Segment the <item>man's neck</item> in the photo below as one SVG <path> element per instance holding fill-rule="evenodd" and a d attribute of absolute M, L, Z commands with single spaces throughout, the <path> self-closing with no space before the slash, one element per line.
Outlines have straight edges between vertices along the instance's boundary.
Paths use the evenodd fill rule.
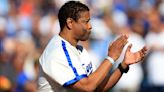
<path fill-rule="evenodd" d="M 63 31 L 65 30 L 62 31 L 58 34 L 64 39 L 69 42 L 72 46 L 76 47 L 78 40 L 77 40 L 71 35 L 72 34 L 67 32 L 69 31 Z"/>

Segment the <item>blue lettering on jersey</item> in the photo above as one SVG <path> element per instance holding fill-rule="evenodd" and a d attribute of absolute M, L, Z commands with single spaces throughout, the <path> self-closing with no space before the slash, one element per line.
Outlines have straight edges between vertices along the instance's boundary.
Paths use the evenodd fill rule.
<path fill-rule="evenodd" d="M 87 75 L 91 74 L 93 70 L 92 63 L 91 61 L 86 67 L 86 71 Z"/>

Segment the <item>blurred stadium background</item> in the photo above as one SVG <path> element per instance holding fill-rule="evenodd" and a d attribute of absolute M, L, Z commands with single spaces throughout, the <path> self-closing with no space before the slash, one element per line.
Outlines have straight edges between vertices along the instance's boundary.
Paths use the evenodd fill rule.
<path fill-rule="evenodd" d="M 98 66 L 106 55 L 107 48 L 110 42 L 116 38 L 119 35 L 124 33 L 129 35 L 129 42 L 133 44 L 132 51 L 137 51 L 145 45 L 149 46 L 149 52 L 143 63 L 136 64 L 131 66 L 130 71 L 126 74 L 124 74 L 120 81 L 117 84 L 110 92 L 164 92 L 164 26 L 164 0 L 79 0 L 88 5 L 91 11 L 91 23 L 93 28 L 92 33 L 89 40 L 84 42 L 79 43 L 86 47 L 89 52 L 94 63 Z M 0 0 L 0 92 L 36 92 L 37 85 L 38 67 L 38 59 L 41 54 L 47 43 L 53 35 L 58 34 L 60 30 L 58 21 L 57 16 L 58 10 L 62 4 L 69 0 Z M 114 71 L 118 64 L 123 58 L 124 51 L 113 68 Z"/>

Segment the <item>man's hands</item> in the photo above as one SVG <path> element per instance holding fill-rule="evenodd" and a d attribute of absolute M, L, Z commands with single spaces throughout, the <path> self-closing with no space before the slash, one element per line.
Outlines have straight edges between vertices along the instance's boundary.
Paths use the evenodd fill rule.
<path fill-rule="evenodd" d="M 127 43 L 128 41 L 127 42 L 128 36 L 127 35 L 123 35 L 121 36 L 110 45 L 108 49 L 108 56 L 112 57 L 114 60 L 117 60 L 119 57 L 124 47 Z"/>
<path fill-rule="evenodd" d="M 123 62 L 124 65 L 130 65 L 136 63 L 137 63 L 142 60 L 145 56 L 147 52 L 148 49 L 145 47 L 144 46 L 141 50 L 134 53 L 133 54 L 130 50 L 132 46 L 132 44 L 130 44 L 127 49 L 125 55 Z"/>
<path fill-rule="evenodd" d="M 144 47 L 139 51 L 134 53 L 133 54 L 130 50 L 132 46 L 132 45 L 133 44 L 129 45 L 126 51 L 123 62 L 122 61 L 122 65 L 125 69 L 127 66 L 128 65 L 130 65 L 138 62 L 142 60 L 145 56 L 147 52 L 147 48 L 145 47 Z M 110 45 L 108 49 L 108 56 L 112 57 L 114 60 L 114 61 L 118 59 L 124 47 L 127 43 L 128 41 L 127 42 L 128 37 L 127 35 L 123 35 L 121 36 Z"/>

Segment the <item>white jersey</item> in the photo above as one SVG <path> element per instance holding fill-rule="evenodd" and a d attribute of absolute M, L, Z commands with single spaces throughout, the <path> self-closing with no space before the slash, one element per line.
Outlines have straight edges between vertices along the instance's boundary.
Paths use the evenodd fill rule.
<path fill-rule="evenodd" d="M 64 92 L 70 90 L 66 87 L 86 77 L 95 71 L 95 67 L 92 63 L 90 59 L 89 55 L 85 49 L 81 46 L 74 47 L 67 41 L 62 38 L 58 35 L 54 36 L 47 46 L 45 50 L 41 56 L 39 61 L 40 63 L 40 72 L 38 82 L 38 92 Z"/>

